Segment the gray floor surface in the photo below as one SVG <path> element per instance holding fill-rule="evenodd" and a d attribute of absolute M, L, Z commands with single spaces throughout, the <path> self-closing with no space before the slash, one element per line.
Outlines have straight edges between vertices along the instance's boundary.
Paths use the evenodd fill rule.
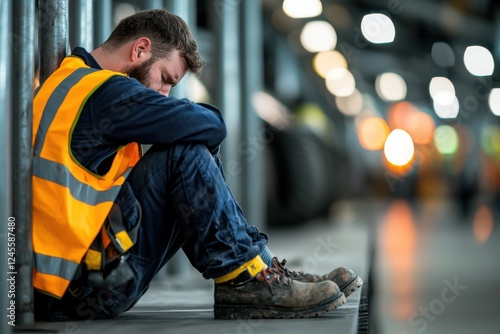
<path fill-rule="evenodd" d="M 498 215 L 480 232 L 474 232 L 474 218 L 476 207 L 467 215 L 463 215 L 456 203 L 440 199 L 408 203 L 404 200 L 364 201 L 349 201 L 336 203 L 332 207 L 330 218 L 313 221 L 293 229 L 273 229 L 269 231 L 271 251 L 281 258 L 286 258 L 291 269 L 302 269 L 309 272 L 326 272 L 340 265 L 348 266 L 367 279 L 369 257 L 374 251 L 374 295 L 370 302 L 370 332 L 374 334 L 455 333 L 491 334 L 500 332 L 500 237 Z M 171 275 L 162 272 L 152 285 L 150 290 L 132 310 L 113 320 L 52 323 L 42 322 L 36 324 L 36 331 L 60 333 L 104 333 L 109 334 L 148 333 L 260 333 L 356 333 L 360 290 L 354 293 L 345 305 L 330 314 L 311 319 L 218 321 L 213 319 L 213 283 L 201 278 L 197 272 L 188 266 L 180 254 L 174 263 L 180 264 L 181 274 Z M 369 248 L 370 240 L 376 240 L 374 249 Z M 34 331 L 19 331 L 27 334 Z"/>

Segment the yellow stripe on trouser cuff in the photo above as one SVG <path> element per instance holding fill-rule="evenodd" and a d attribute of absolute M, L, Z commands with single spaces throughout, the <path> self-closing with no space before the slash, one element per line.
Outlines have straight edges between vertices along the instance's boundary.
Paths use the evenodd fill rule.
<path fill-rule="evenodd" d="M 234 279 L 240 274 L 246 270 L 249 272 L 252 277 L 254 277 L 261 271 L 266 267 L 266 265 L 261 258 L 259 254 L 256 257 L 249 261 L 245 263 L 236 269 L 222 276 L 215 279 L 215 284 L 227 282 Z"/>

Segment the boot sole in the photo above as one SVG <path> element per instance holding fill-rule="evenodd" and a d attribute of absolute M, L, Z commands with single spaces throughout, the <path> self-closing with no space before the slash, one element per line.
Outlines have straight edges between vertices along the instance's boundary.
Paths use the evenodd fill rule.
<path fill-rule="evenodd" d="M 362 279 L 358 276 L 356 276 L 356 278 L 348 284 L 348 285 L 341 289 L 341 290 L 344 294 L 346 298 L 363 285 L 363 283 Z"/>
<path fill-rule="evenodd" d="M 300 318 L 306 318 L 318 316 L 327 312 L 332 311 L 341 306 L 346 302 L 346 298 L 344 294 L 340 296 L 323 302 L 323 303 L 309 307 L 299 308 L 287 308 L 275 306 L 236 305 L 227 305 L 219 304 L 214 305 L 214 318 L 222 320 L 249 319 L 277 319 Z"/>

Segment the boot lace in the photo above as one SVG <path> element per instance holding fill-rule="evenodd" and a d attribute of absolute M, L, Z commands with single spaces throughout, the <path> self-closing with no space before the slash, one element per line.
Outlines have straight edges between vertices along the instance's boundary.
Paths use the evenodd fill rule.
<path fill-rule="evenodd" d="M 274 262 L 276 265 L 274 269 L 281 274 L 285 276 L 292 276 L 296 277 L 301 276 L 306 276 L 307 274 L 302 271 L 294 271 L 289 269 L 285 267 L 287 261 L 284 258 L 280 263 L 276 257 Z"/>
<path fill-rule="evenodd" d="M 265 276 L 266 281 L 267 281 L 271 284 L 279 286 L 291 286 L 292 282 L 292 280 L 284 275 L 274 268 L 268 267 L 269 271 Z"/>

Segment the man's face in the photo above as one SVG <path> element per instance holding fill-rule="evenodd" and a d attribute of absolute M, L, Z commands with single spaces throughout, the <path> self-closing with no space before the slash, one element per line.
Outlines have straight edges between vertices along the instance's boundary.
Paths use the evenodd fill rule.
<path fill-rule="evenodd" d="M 171 89 L 183 78 L 187 71 L 185 61 L 178 50 L 174 50 L 171 54 L 169 59 L 161 58 L 163 59 L 156 59 L 150 58 L 142 63 L 131 68 L 126 73 L 131 77 L 136 79 L 147 87 L 156 91 L 165 96 L 169 95 Z"/>

